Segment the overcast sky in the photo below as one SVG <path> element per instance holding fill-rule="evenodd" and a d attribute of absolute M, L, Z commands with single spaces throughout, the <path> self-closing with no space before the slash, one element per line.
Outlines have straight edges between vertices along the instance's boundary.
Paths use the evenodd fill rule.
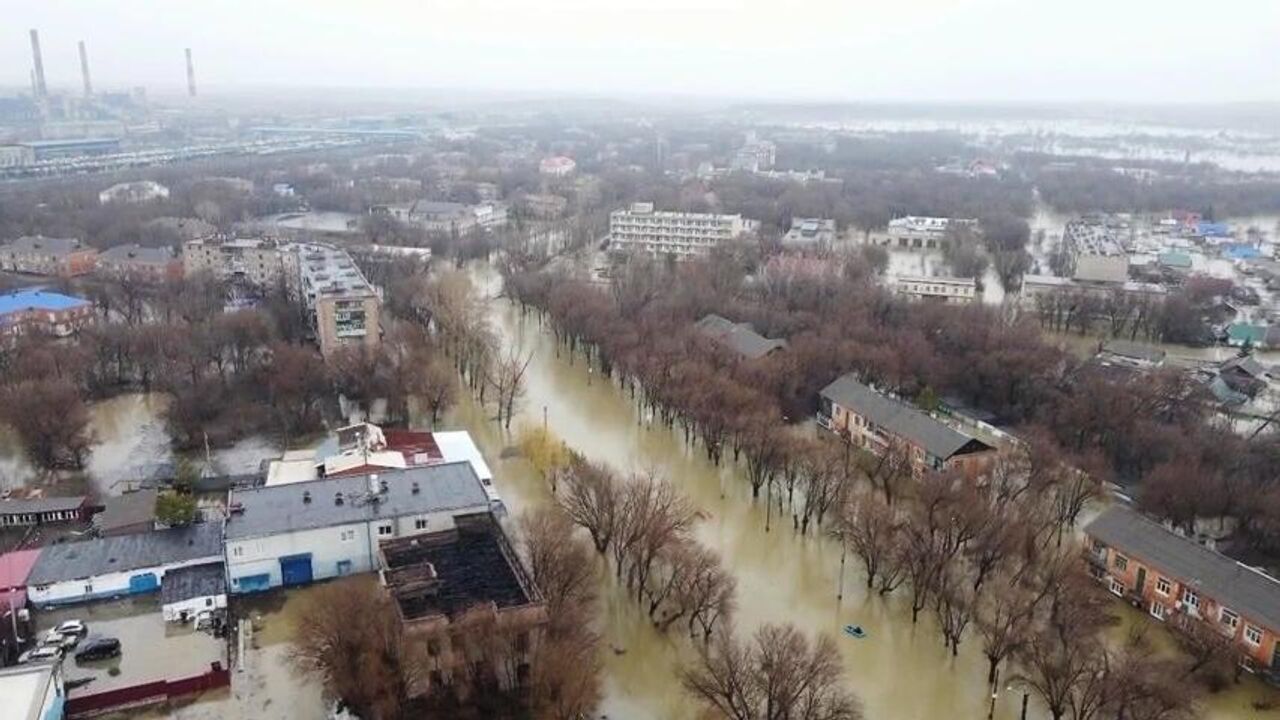
<path fill-rule="evenodd" d="M 184 84 L 183 47 L 193 47 L 198 84 L 207 89 L 271 85 L 322 87 L 354 86 L 546 91 L 617 95 L 663 93 L 787 100 L 1052 101 L 1280 101 L 1280 0 L 859 0 L 294 0 L 0 0 L 0 85 L 28 85 L 31 63 L 27 29 L 39 29 L 49 85 L 79 88 L 76 40 L 86 41 L 95 87 L 105 89 L 144 85 L 155 91 Z"/>

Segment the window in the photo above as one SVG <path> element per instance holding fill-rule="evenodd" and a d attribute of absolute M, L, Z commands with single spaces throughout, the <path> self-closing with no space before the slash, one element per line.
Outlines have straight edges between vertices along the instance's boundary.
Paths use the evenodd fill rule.
<path fill-rule="evenodd" d="M 380 537 L 393 535 L 392 534 L 393 529 L 391 524 L 387 523 L 378 526 L 377 532 Z"/>
<path fill-rule="evenodd" d="M 1262 631 L 1260 628 L 1246 624 L 1244 635 L 1246 641 L 1250 644 L 1256 646 L 1261 644 L 1262 640 Z"/>
<path fill-rule="evenodd" d="M 1234 630 L 1237 626 L 1239 621 L 1239 615 L 1235 612 L 1225 607 L 1221 607 L 1219 615 L 1219 619 L 1223 625 Z"/>
<path fill-rule="evenodd" d="M 232 553 L 233 557 L 237 557 L 238 558 L 243 556 L 243 546 L 238 545 L 233 547 Z"/>
<path fill-rule="evenodd" d="M 1150 614 L 1154 617 L 1162 621 L 1165 620 L 1167 612 L 1165 606 L 1158 602 L 1153 602 L 1150 608 Z"/>
<path fill-rule="evenodd" d="M 1170 593 L 1171 589 L 1171 582 L 1166 578 L 1162 577 L 1158 577 L 1155 586 L 1156 592 L 1167 597 Z"/>
<path fill-rule="evenodd" d="M 1189 590 L 1184 590 L 1182 601 L 1189 607 L 1198 609 L 1199 605 L 1199 599 L 1196 592 Z"/>
<path fill-rule="evenodd" d="M 1110 582 L 1110 591 L 1117 596 L 1123 597 L 1125 590 L 1125 586 L 1119 580 L 1112 578 Z"/>
<path fill-rule="evenodd" d="M 340 539 L 345 542 L 354 540 L 355 536 L 355 532 L 354 529 L 343 529 L 340 534 Z"/>
<path fill-rule="evenodd" d="M 1114 557 L 1114 564 L 1116 569 L 1120 571 L 1127 571 L 1128 559 L 1123 555 L 1117 553 Z"/>
<path fill-rule="evenodd" d="M 421 517 L 414 520 L 414 526 L 416 530 L 424 530 L 427 528 L 428 524 L 427 518 Z"/>
<path fill-rule="evenodd" d="M 93 593 L 93 586 L 91 582 L 86 582 L 84 585 L 84 591 L 85 595 Z"/>
<path fill-rule="evenodd" d="M 212 603 L 214 602 L 212 598 L 206 598 L 205 601 L 205 605 L 206 607 L 210 607 L 214 604 Z"/>

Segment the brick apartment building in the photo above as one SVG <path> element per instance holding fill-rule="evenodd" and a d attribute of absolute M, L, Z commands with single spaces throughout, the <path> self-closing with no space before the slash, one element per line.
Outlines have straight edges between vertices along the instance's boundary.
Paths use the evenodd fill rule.
<path fill-rule="evenodd" d="M 1252 670 L 1280 671 L 1280 581 L 1173 532 L 1128 508 L 1112 505 L 1084 528 L 1088 541 L 1086 556 L 1093 573 L 1113 594 L 1139 607 L 1156 619 L 1180 626 L 1188 622 L 1205 622 L 1236 642 L 1244 665 Z"/>
<path fill-rule="evenodd" d="M 57 337 L 67 337 L 94 320 L 93 304 L 87 300 L 41 289 L 35 288 L 0 294 L 0 338 L 10 338 L 33 332 L 43 333 Z"/>
<path fill-rule="evenodd" d="M 958 430 L 908 404 L 882 394 L 857 381 L 853 375 L 844 375 L 820 391 L 819 425 L 878 456 L 887 453 L 894 443 L 900 443 L 908 449 L 912 464 L 918 474 L 926 470 L 958 470 L 966 474 L 975 474 L 986 470 L 994 460 L 998 451 L 995 446 Z"/>
<path fill-rule="evenodd" d="M 71 238 L 48 238 L 41 236 L 24 236 L 0 246 L 0 270 L 28 274 L 58 277 L 73 277 L 91 273 L 95 268 L 98 253 L 96 249 L 84 245 L 80 240 Z"/>
<path fill-rule="evenodd" d="M 98 272 L 107 276 L 147 283 L 155 283 L 181 279 L 184 273 L 182 260 L 176 257 L 170 247 L 145 247 L 134 243 L 112 247 L 102 252 L 98 258 Z"/>

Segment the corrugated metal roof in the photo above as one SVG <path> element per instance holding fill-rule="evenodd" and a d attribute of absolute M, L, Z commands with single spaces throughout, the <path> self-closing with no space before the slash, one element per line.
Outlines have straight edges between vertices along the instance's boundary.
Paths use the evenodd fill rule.
<path fill-rule="evenodd" d="M 489 499 L 472 465 L 466 461 L 377 473 L 378 481 L 386 483 L 386 492 L 379 492 L 377 502 L 371 501 L 369 476 L 331 478 L 233 491 L 230 498 L 232 512 L 226 524 L 226 538 L 230 540 L 370 521 L 379 518 L 388 518 L 471 508 L 484 509 L 489 507 Z M 344 502 L 340 505 L 334 501 L 339 492 Z M 304 494 L 309 494 L 310 502 L 304 501 Z"/>
<path fill-rule="evenodd" d="M 161 603 L 167 605 L 195 598 L 215 596 L 226 594 L 225 570 L 222 561 L 181 568 L 166 572 L 161 582 Z"/>
<path fill-rule="evenodd" d="M 91 577 L 113 572 L 126 572 L 204 558 L 220 558 L 222 554 L 222 529 L 219 523 L 199 523 L 192 526 L 51 545 L 44 548 L 27 581 L 29 586 L 33 586 Z"/>
<path fill-rule="evenodd" d="M 15 499 L 0 501 L 0 515 L 12 515 L 16 514 L 73 511 L 82 507 L 87 499 L 83 496 L 73 496 L 69 497 L 51 497 L 31 499 Z"/>
<path fill-rule="evenodd" d="M 747 359 L 759 359 L 778 349 L 784 348 L 787 343 L 783 340 L 766 338 L 758 333 L 749 325 L 735 323 L 717 314 L 709 314 L 694 324 L 700 332 L 714 341 L 722 344 Z"/>
<path fill-rule="evenodd" d="M 822 396 L 869 419 L 873 423 L 924 448 L 930 454 L 943 459 L 949 458 L 970 443 L 986 444 L 953 429 L 915 408 L 877 392 L 857 381 L 850 373 L 838 379 L 820 391 Z"/>
<path fill-rule="evenodd" d="M 35 310 L 56 311 L 86 306 L 90 304 L 88 300 L 41 289 L 27 289 L 0 295 L 0 314 L 6 314 L 18 311 Z"/>
<path fill-rule="evenodd" d="M 1149 565 L 1185 585 L 1213 598 L 1217 602 L 1239 613 L 1254 624 L 1261 624 L 1274 632 L 1280 632 L 1280 581 L 1243 565 L 1192 540 L 1172 532 L 1138 513 L 1121 506 L 1113 506 L 1104 511 L 1084 528 L 1085 533 L 1141 563 Z"/>

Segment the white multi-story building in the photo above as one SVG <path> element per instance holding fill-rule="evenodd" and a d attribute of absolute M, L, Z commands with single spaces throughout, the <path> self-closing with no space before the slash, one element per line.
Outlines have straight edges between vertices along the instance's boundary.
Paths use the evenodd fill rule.
<path fill-rule="evenodd" d="M 757 223 L 737 215 L 655 211 L 653 203 L 634 203 L 629 209 L 613 211 L 610 217 L 610 242 L 613 249 L 626 252 L 644 251 L 654 255 L 672 255 L 678 258 L 706 254 L 715 246 L 735 239 L 755 229 Z"/>
<path fill-rule="evenodd" d="M 751 172 L 766 171 L 772 169 L 776 161 L 776 146 L 773 142 L 757 140 L 753 135 L 748 137 L 747 142 L 736 152 L 731 160 L 730 166 L 731 170 L 743 170 Z"/>
<path fill-rule="evenodd" d="M 926 301 L 953 304 L 963 304 L 973 302 L 976 298 L 976 282 L 971 278 L 911 276 L 899 276 L 894 283 L 898 294 Z"/>
<path fill-rule="evenodd" d="M 251 593 L 276 587 L 302 585 L 321 579 L 377 571 L 379 543 L 391 539 L 453 529 L 458 516 L 489 514 L 491 499 L 471 463 L 463 461 L 367 475 L 300 482 L 232 491 L 228 502 L 229 516 L 225 525 L 227 575 L 231 594 Z"/>
<path fill-rule="evenodd" d="M 917 216 L 907 216 L 889 221 L 885 234 L 881 235 L 878 244 L 910 249 L 934 249 L 942 247 L 948 242 L 948 231 L 953 225 L 974 227 L 978 222 L 974 219 L 967 219 Z M 873 233 L 872 238 L 877 238 Z"/>
<path fill-rule="evenodd" d="M 168 199 L 170 195 L 170 191 L 168 187 L 154 181 L 137 181 L 117 184 L 105 189 L 99 193 L 99 202 L 103 205 L 114 203 L 143 203 L 155 200 Z"/>

